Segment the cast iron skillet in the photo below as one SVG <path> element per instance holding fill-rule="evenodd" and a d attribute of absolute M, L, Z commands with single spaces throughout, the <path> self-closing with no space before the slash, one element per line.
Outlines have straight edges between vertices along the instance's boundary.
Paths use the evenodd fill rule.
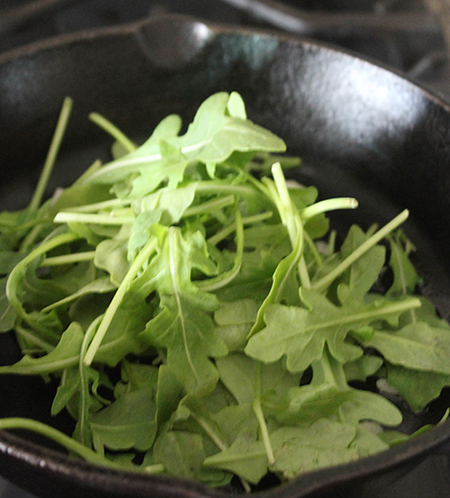
<path fill-rule="evenodd" d="M 308 41 L 234 28 L 211 26 L 187 18 L 163 17 L 123 27 L 78 34 L 34 45 L 0 57 L 0 207 L 13 209 L 25 206 L 45 156 L 62 99 L 69 94 L 75 101 L 75 111 L 52 187 L 68 184 L 107 147 L 104 137 L 86 118 L 90 110 L 101 112 L 132 136 L 144 136 L 163 116 L 175 111 L 189 119 L 201 101 L 214 92 L 236 90 L 244 96 L 251 119 L 267 127 L 284 138 L 291 153 L 302 155 L 305 165 L 294 174 L 301 180 L 318 186 L 323 196 L 346 195 L 358 197 L 361 206 L 357 211 L 335 218 L 342 230 L 354 222 L 367 226 L 375 221 L 384 223 L 406 207 L 412 212 L 406 230 L 418 246 L 418 267 L 428 283 L 423 291 L 435 301 L 444 317 L 449 317 L 450 291 L 450 109 L 447 104 L 413 83 L 381 67 L 330 47 Z M 28 434 L 0 432 L 0 473 L 41 497 L 107 497 L 210 498 L 227 496 L 223 492 L 178 479 L 115 472 L 71 459 Z M 445 423 L 409 443 L 358 462 L 310 473 L 284 486 L 259 492 L 263 498 L 370 497 L 416 467 L 426 456 L 441 454 L 450 440 L 450 425 Z M 48 423 L 52 386 L 44 386 L 38 378 L 0 377 L 0 416 L 31 416 Z M 11 335 L 0 336 L 0 364 L 12 363 L 18 357 Z M 434 408 L 410 421 L 410 430 L 427 421 L 437 421 L 443 410 Z M 56 419 L 54 425 L 67 429 L 67 420 Z"/>

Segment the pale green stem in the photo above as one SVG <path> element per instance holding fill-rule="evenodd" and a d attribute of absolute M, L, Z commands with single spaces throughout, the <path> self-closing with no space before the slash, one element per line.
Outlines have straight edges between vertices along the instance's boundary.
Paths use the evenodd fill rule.
<path fill-rule="evenodd" d="M 39 224 L 35 226 L 34 226 L 32 230 L 26 235 L 21 244 L 19 250 L 19 252 L 26 252 L 29 248 L 35 241 L 42 231 L 43 227 L 43 224 Z"/>
<path fill-rule="evenodd" d="M 291 242 L 292 248 L 295 248 L 299 237 L 301 238 L 303 247 L 304 231 L 303 222 L 297 209 L 293 203 L 289 193 L 284 175 L 282 171 L 280 163 L 275 163 L 272 167 L 272 173 L 275 183 L 279 199 L 279 203 L 282 207 L 280 214 L 283 223 L 287 228 Z M 298 270 L 302 287 L 311 288 L 311 284 L 302 248 L 302 253 L 299 259 L 298 266 Z"/>
<path fill-rule="evenodd" d="M 314 260 L 318 268 L 321 268 L 323 265 L 323 260 L 313 240 L 308 234 L 305 230 L 304 234 L 305 240 L 313 255 Z"/>
<path fill-rule="evenodd" d="M 197 415 L 191 411 L 191 415 L 194 420 L 200 425 L 207 435 L 211 440 L 221 451 L 225 451 L 228 447 L 227 443 L 221 439 L 220 435 L 215 432 L 204 418 Z"/>
<path fill-rule="evenodd" d="M 80 212 L 91 213 L 99 211 L 103 209 L 115 208 L 119 208 L 130 204 L 133 202 L 130 200 L 113 199 L 109 200 L 91 204 L 73 207 L 69 208 L 69 212 Z"/>
<path fill-rule="evenodd" d="M 378 224 L 375 223 L 371 225 L 367 231 L 366 234 L 367 237 L 371 237 L 378 229 Z"/>
<path fill-rule="evenodd" d="M 404 222 L 409 217 L 409 210 L 405 210 L 397 216 L 363 243 L 333 270 L 327 275 L 313 283 L 313 288 L 317 290 L 323 290 L 329 285 L 358 259 L 396 228 Z"/>
<path fill-rule="evenodd" d="M 151 465 L 148 465 L 142 468 L 145 473 L 153 474 L 156 474 L 161 473 L 165 471 L 165 467 L 164 464 L 155 464 Z"/>
<path fill-rule="evenodd" d="M 122 207 L 111 210 L 109 213 L 105 213 L 113 217 L 122 218 L 122 219 L 128 217 L 134 217 L 134 213 L 131 207 Z"/>
<path fill-rule="evenodd" d="M 218 276 L 210 279 L 196 282 L 196 285 L 203 290 L 209 292 L 223 287 L 233 280 L 238 274 L 242 264 L 244 245 L 244 234 L 242 221 L 240 212 L 237 208 L 235 212 L 236 234 L 236 253 L 233 266 L 229 271 L 225 272 Z"/>
<path fill-rule="evenodd" d="M 155 237 L 150 239 L 135 259 L 116 292 L 103 317 L 103 319 L 93 339 L 83 360 L 85 365 L 90 365 L 110 325 L 121 302 L 127 291 L 129 286 L 138 273 L 139 271 L 156 249 L 157 241 Z"/>
<path fill-rule="evenodd" d="M 255 190 L 249 187 L 243 185 L 221 184 L 213 181 L 209 182 L 205 181 L 203 182 L 198 182 L 196 189 L 197 193 L 225 194 L 246 195 L 255 195 Z"/>
<path fill-rule="evenodd" d="M 220 199 L 216 199 L 209 201 L 203 203 L 186 209 L 184 213 L 183 212 L 183 217 L 193 216 L 207 212 L 207 214 L 215 210 L 219 210 L 223 208 L 235 204 L 235 195 L 230 195 Z"/>
<path fill-rule="evenodd" d="M 113 462 L 106 459 L 95 452 L 56 429 L 40 422 L 34 420 L 23 418 L 15 417 L 13 418 L 6 418 L 0 419 L 0 429 L 17 429 L 28 430 L 42 435 L 56 442 L 70 451 L 80 456 L 87 461 L 97 464 L 110 466 L 114 466 Z"/>
<path fill-rule="evenodd" d="M 97 326 L 101 319 L 100 315 L 90 324 L 86 332 L 81 346 L 78 367 L 80 378 L 80 387 L 79 396 L 80 398 L 78 412 L 79 435 L 83 444 L 86 446 L 87 442 L 85 437 L 86 431 L 85 427 L 88 422 L 89 412 L 89 408 L 87 404 L 87 400 L 89 396 L 89 387 L 86 372 L 86 367 L 82 361 L 88 346 L 90 340 L 96 330 Z"/>
<path fill-rule="evenodd" d="M 265 183 L 266 178 L 263 178 L 261 182 L 251 174 L 234 165 L 225 162 L 225 165 L 238 172 L 239 174 L 244 176 L 255 188 L 261 192 L 264 196 L 273 201 L 269 191 Z"/>
<path fill-rule="evenodd" d="M 268 430 L 267 426 L 262 409 L 261 402 L 261 370 L 262 366 L 261 363 L 256 363 L 255 394 L 254 399 L 252 404 L 252 408 L 256 416 L 260 429 L 263 442 L 268 459 L 269 466 L 273 466 L 275 462 L 274 452 L 271 444 Z"/>
<path fill-rule="evenodd" d="M 354 209 L 358 207 L 358 201 L 353 198 L 334 198 L 318 202 L 309 206 L 305 208 L 301 211 L 301 216 L 304 221 L 310 219 L 319 214 L 335 210 L 346 209 Z"/>
<path fill-rule="evenodd" d="M 232 222 L 214 235 L 207 239 L 207 242 L 213 244 L 211 245 L 216 245 L 220 242 L 228 237 L 232 233 L 236 230 L 236 223 Z M 244 226 L 259 223 L 257 222 L 263 221 L 272 217 L 274 213 L 270 211 L 260 214 L 242 218 L 242 222 Z"/>
<path fill-rule="evenodd" d="M 59 151 L 73 105 L 73 100 L 67 96 L 64 100 L 53 137 L 51 143 L 37 186 L 29 206 L 29 211 L 35 211 L 39 208 L 44 194 Z"/>
<path fill-rule="evenodd" d="M 327 255 L 330 256 L 335 252 L 336 241 L 337 237 L 337 232 L 336 230 L 332 230 L 330 233 L 328 240 L 328 248 Z"/>
<path fill-rule="evenodd" d="M 311 282 L 308 271 L 306 263 L 304 257 L 302 256 L 299 261 L 298 267 L 299 269 L 299 273 L 302 286 L 306 288 L 311 288 Z"/>
<path fill-rule="evenodd" d="M 125 148 L 127 152 L 133 152 L 137 148 L 135 144 L 120 130 L 113 124 L 103 116 L 99 114 L 94 112 L 89 115 L 90 120 L 92 121 L 108 133 L 118 142 Z"/>
<path fill-rule="evenodd" d="M 25 340 L 32 343 L 39 348 L 47 353 L 49 353 L 54 350 L 54 345 L 44 340 L 35 334 L 31 331 L 27 330 L 20 325 L 16 325 L 14 328 L 15 333 L 20 337 Z"/>
<path fill-rule="evenodd" d="M 58 256 L 53 257 L 45 258 L 40 265 L 42 267 L 56 266 L 68 264 L 72 264 L 87 261 L 93 260 L 95 256 L 95 251 L 89 251 L 85 252 Z"/>
<path fill-rule="evenodd" d="M 59 212 L 55 217 L 53 221 L 56 223 L 65 223 L 74 222 L 91 224 L 112 225 L 117 225 L 132 224 L 135 220 L 134 216 L 117 217 L 107 214 L 74 213 L 72 212 Z"/>
<path fill-rule="evenodd" d="M 276 207 L 281 219 L 282 223 L 286 226 L 286 212 L 285 207 L 282 203 L 275 184 L 271 179 L 267 178 L 263 178 L 262 180 L 267 188 L 268 194 L 269 192 L 269 197 L 272 202 Z"/>
<path fill-rule="evenodd" d="M 286 226 L 290 237 L 292 246 L 294 246 L 298 237 L 298 230 L 301 229 L 295 221 L 294 211 L 296 211 L 292 202 L 281 167 L 280 163 L 275 163 L 272 167 L 272 173 L 278 193 L 284 212 L 284 218 L 283 222 Z"/>

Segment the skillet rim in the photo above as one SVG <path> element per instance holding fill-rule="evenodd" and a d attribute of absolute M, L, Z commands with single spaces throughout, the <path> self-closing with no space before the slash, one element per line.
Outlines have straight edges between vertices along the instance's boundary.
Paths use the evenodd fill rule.
<path fill-rule="evenodd" d="M 184 490 L 193 498 L 221 498 L 229 494 L 183 478 L 168 476 L 152 475 L 103 467 L 70 457 L 63 453 L 37 444 L 9 431 L 0 430 L 0 460 L 11 457 L 20 465 L 37 468 L 66 481 L 86 485 L 91 490 L 105 490 L 105 477 L 109 479 L 108 487 L 112 490 L 119 490 L 121 496 L 129 496 L 122 493 L 132 493 L 136 496 L 146 496 L 149 491 L 166 492 L 168 497 L 181 497 Z M 421 92 L 423 98 L 442 108 L 446 113 L 450 113 L 450 104 L 441 95 L 402 73 L 368 57 L 362 56 L 350 50 L 340 48 L 330 43 L 314 40 L 307 37 L 278 32 L 274 30 L 223 25 L 182 14 L 164 14 L 121 25 L 84 30 L 38 41 L 0 54 L 0 66 L 16 59 L 75 43 L 119 36 L 138 36 L 142 29 L 152 25 L 174 22 L 184 26 L 205 25 L 210 31 L 212 36 L 231 34 L 245 36 L 257 35 L 275 39 L 285 43 L 312 47 L 361 61 L 393 75 Z M 381 474 L 386 471 L 396 469 L 408 462 L 421 461 L 431 454 L 439 454 L 439 448 L 450 441 L 450 419 L 417 437 L 394 448 L 351 462 L 306 473 L 286 484 L 255 494 L 263 498 L 306 498 L 322 491 L 331 491 L 339 485 Z"/>

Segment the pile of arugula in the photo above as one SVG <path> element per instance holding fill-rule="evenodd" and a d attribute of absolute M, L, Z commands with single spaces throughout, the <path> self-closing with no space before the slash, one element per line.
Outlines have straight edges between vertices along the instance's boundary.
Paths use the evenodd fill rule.
<path fill-rule="evenodd" d="M 297 160 L 274 154 L 285 152 L 284 141 L 248 120 L 239 94 L 218 93 L 204 101 L 185 134 L 180 135 L 181 119 L 173 114 L 162 121 L 144 144 L 138 147 L 102 116 L 94 114 L 90 118 L 114 136 L 113 160 L 106 164 L 94 163 L 73 185 L 42 202 L 71 108 L 70 98 L 65 101 L 42 175 L 28 208 L 0 214 L 0 331 L 14 331 L 24 356 L 16 364 L 0 367 L 1 374 L 39 375 L 60 380 L 51 411 L 55 415 L 65 408 L 77 422 L 72 438 L 34 420 L 14 418 L 0 420 L 0 429 L 21 428 L 41 432 L 90 462 L 149 473 L 166 473 L 196 479 L 212 486 L 223 486 L 238 478 L 247 492 L 268 473 L 277 474 L 282 481 L 317 468 L 348 462 L 386 449 L 407 437 L 394 429 L 403 420 L 400 410 L 378 392 L 356 388 L 355 383 L 376 375 L 400 394 L 413 410 L 420 411 L 450 383 L 450 329 L 424 297 L 414 295 L 420 280 L 409 258 L 414 247 L 398 227 L 409 216 L 406 210 L 381 229 L 352 226 L 342 244 L 336 248 L 336 232 L 330 231 L 326 211 L 357 206 L 355 199 L 340 198 L 317 202 L 317 190 L 285 179 L 282 168 L 299 164 Z M 381 280 L 391 279 L 384 292 L 374 291 Z"/>

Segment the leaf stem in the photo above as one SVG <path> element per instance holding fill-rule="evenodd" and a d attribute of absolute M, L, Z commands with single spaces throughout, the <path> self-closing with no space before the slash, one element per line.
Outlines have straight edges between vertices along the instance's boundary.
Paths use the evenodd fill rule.
<path fill-rule="evenodd" d="M 113 124 L 103 116 L 94 112 L 89 115 L 89 119 L 100 127 L 109 134 L 126 149 L 127 152 L 132 152 L 137 149 L 136 145 L 119 129 Z"/>
<path fill-rule="evenodd" d="M 56 223 L 67 223 L 72 222 L 93 224 L 110 225 L 117 225 L 132 224 L 135 220 L 135 216 L 124 216 L 116 217 L 109 214 L 102 214 L 80 213 L 69 212 L 61 211 L 55 217 L 53 221 Z"/>
<path fill-rule="evenodd" d="M 306 231 L 304 233 L 305 241 L 310 249 L 314 259 L 316 266 L 319 268 L 323 267 L 323 260 L 313 240 Z"/>
<path fill-rule="evenodd" d="M 100 455 L 56 429 L 43 423 L 31 419 L 16 417 L 0 419 L 0 429 L 19 429 L 32 431 L 40 434 L 56 442 L 67 449 L 77 454 L 87 461 L 97 464 L 110 466 L 114 466 L 113 462 L 106 459 Z"/>
<path fill-rule="evenodd" d="M 87 261 L 93 260 L 95 256 L 95 251 L 86 251 L 86 252 L 57 256 L 53 257 L 45 258 L 40 265 L 41 267 L 60 266 L 58 265 L 72 264 Z"/>
<path fill-rule="evenodd" d="M 256 416 L 260 428 L 264 446 L 268 458 L 268 462 L 270 467 L 274 465 L 275 459 L 273 449 L 271 444 L 268 430 L 267 426 L 262 409 L 261 402 L 261 373 L 262 365 L 259 361 L 256 365 L 255 394 L 255 396 L 252 404 L 252 408 Z"/>
<path fill-rule="evenodd" d="M 132 200 L 112 199 L 111 200 L 103 201 L 96 203 L 78 206 L 72 207 L 69 208 L 69 212 L 86 212 L 86 213 L 99 211 L 103 209 L 114 208 L 126 206 L 132 204 Z"/>
<path fill-rule="evenodd" d="M 219 210 L 223 208 L 235 204 L 235 195 L 230 195 L 225 197 L 208 201 L 186 209 L 184 213 L 183 212 L 183 217 L 193 216 L 207 212 L 209 213 L 215 210 Z"/>
<path fill-rule="evenodd" d="M 102 321 L 87 351 L 83 361 L 86 366 L 91 364 L 98 349 L 113 319 L 115 314 L 127 291 L 130 284 L 145 263 L 155 250 L 157 243 L 157 238 L 153 236 L 147 243 L 134 260 L 131 266 L 116 292 L 103 317 Z"/>
<path fill-rule="evenodd" d="M 20 325 L 15 325 L 14 330 L 20 338 L 27 341 L 32 343 L 47 353 L 49 353 L 54 350 L 54 345 L 46 341 L 31 331 L 27 330 Z"/>
<path fill-rule="evenodd" d="M 83 445 L 90 445 L 89 428 L 87 425 L 89 422 L 89 405 L 88 401 L 89 397 L 89 387 L 87 371 L 86 372 L 87 367 L 83 363 L 83 359 L 89 343 L 94 334 L 101 319 L 100 315 L 90 324 L 86 332 L 81 346 L 78 367 L 80 379 L 80 399 L 78 409 L 78 420 L 77 424 L 78 436 L 80 438 Z"/>
<path fill-rule="evenodd" d="M 36 189 L 28 207 L 29 211 L 36 211 L 40 205 L 56 160 L 68 122 L 73 105 L 73 100 L 67 96 L 64 100 L 60 113 L 57 124 L 51 143 Z"/>
<path fill-rule="evenodd" d="M 236 230 L 236 223 L 232 222 L 214 235 L 207 239 L 207 242 L 213 245 L 216 245 L 227 237 Z M 242 217 L 242 222 L 244 226 L 247 225 L 255 224 L 261 221 L 265 221 L 273 216 L 273 212 L 269 211 L 260 214 L 246 217 Z"/>
<path fill-rule="evenodd" d="M 153 465 L 148 465 L 142 468 L 145 473 L 154 474 L 162 473 L 165 471 L 165 467 L 164 464 L 151 464 Z"/>
<path fill-rule="evenodd" d="M 280 198 L 276 203 L 280 210 L 280 215 L 283 223 L 287 228 L 293 250 L 296 247 L 300 238 L 301 251 L 298 262 L 298 270 L 302 287 L 310 288 L 311 284 L 309 275 L 304 258 L 303 252 L 304 242 L 304 233 L 303 222 L 297 209 L 293 203 L 288 190 L 283 172 L 279 162 L 272 165 L 272 173 L 275 183 L 278 195 L 273 199 Z"/>
<path fill-rule="evenodd" d="M 39 257 L 51 250 L 62 245 L 75 241 L 80 237 L 76 233 L 67 232 L 56 236 L 44 242 L 30 253 L 16 265 L 9 275 L 6 286 L 6 294 L 11 304 L 15 309 L 19 316 L 29 323 L 28 313 L 23 308 L 20 298 L 18 296 L 18 287 L 21 280 L 20 276 L 25 270 L 26 266 Z"/>
<path fill-rule="evenodd" d="M 242 265 L 244 246 L 244 233 L 241 215 L 238 208 L 235 212 L 236 240 L 236 253 L 233 266 L 229 271 L 225 272 L 218 276 L 210 279 L 196 282 L 196 285 L 203 290 L 209 292 L 223 287 L 233 280 L 238 274 Z"/>
<path fill-rule="evenodd" d="M 301 216 L 304 221 L 308 220 L 319 214 L 335 210 L 346 209 L 354 209 L 358 207 L 358 201 L 353 198 L 334 198 L 321 201 L 306 207 L 301 212 Z"/>
<path fill-rule="evenodd" d="M 322 278 L 313 283 L 312 287 L 317 290 L 323 290 L 329 285 L 359 258 L 380 241 L 404 222 L 409 217 L 409 210 L 404 210 L 392 220 L 373 235 L 362 244 L 343 261 L 333 270 Z"/>
<path fill-rule="evenodd" d="M 221 439 L 220 435 L 216 434 L 216 432 L 210 426 L 207 421 L 207 420 L 191 411 L 191 415 L 194 420 L 200 425 L 207 435 L 211 440 L 221 451 L 225 451 L 228 447 L 227 443 Z"/>

